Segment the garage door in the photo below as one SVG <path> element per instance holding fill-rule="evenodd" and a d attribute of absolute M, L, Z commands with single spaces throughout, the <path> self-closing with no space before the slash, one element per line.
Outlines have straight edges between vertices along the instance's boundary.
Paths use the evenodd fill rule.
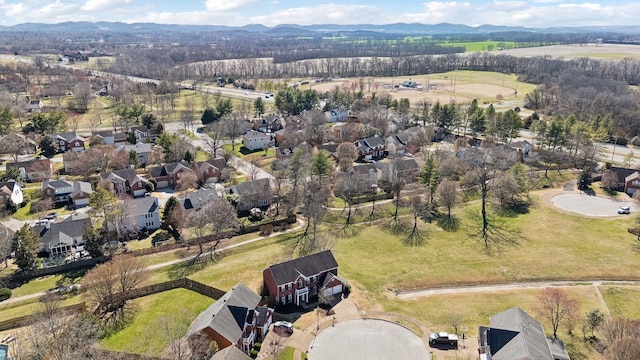
<path fill-rule="evenodd" d="M 138 190 L 134 190 L 134 194 L 133 192 L 134 197 L 138 197 L 143 196 L 145 195 L 146 191 L 145 189 L 142 189 Z"/>
<path fill-rule="evenodd" d="M 343 293 L 342 292 L 342 284 L 340 284 L 333 287 L 329 287 L 324 289 L 323 291 L 323 295 L 325 296 L 329 296 L 339 294 Z"/>
<path fill-rule="evenodd" d="M 167 181 L 159 181 L 157 184 L 157 188 L 164 188 L 169 187 L 169 182 Z"/>

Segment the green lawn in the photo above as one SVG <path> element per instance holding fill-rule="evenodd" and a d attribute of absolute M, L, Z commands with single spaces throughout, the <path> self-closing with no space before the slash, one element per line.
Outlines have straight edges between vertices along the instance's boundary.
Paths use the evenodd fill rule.
<path fill-rule="evenodd" d="M 636 287 L 612 286 L 601 286 L 600 289 L 603 296 L 613 317 L 617 317 L 622 316 L 634 319 L 640 319 L 640 307 L 637 306 L 637 300 L 640 295 L 640 288 Z"/>
<path fill-rule="evenodd" d="M 213 299 L 185 289 L 175 289 L 134 300 L 131 307 L 132 318 L 128 326 L 114 334 L 100 341 L 101 346 L 110 350 L 156 356 L 160 356 L 169 343 L 163 333 L 162 327 L 159 321 L 162 317 L 184 327 L 184 334 L 190 323 L 203 311 L 215 301 Z"/>

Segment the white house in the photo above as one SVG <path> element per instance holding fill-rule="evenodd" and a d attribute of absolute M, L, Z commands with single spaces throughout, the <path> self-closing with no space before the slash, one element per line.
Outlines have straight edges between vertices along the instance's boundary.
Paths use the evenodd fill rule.
<path fill-rule="evenodd" d="M 142 230 L 154 230 L 159 228 L 161 224 L 158 198 L 154 197 L 144 197 L 126 201 L 125 217 L 123 227 L 124 231 L 135 232 Z"/>
<path fill-rule="evenodd" d="M 256 150 L 262 149 L 268 146 L 268 147 L 275 146 L 275 137 L 273 133 L 264 133 L 257 131 L 251 130 L 244 135 L 242 142 L 244 146 L 251 151 Z"/>
<path fill-rule="evenodd" d="M 23 194 L 21 188 L 19 184 L 12 180 L 13 181 L 6 181 L 0 182 L 0 210 L 4 209 L 7 205 L 10 202 L 16 205 L 23 203 Z"/>
<path fill-rule="evenodd" d="M 349 111 L 344 107 L 339 107 L 341 108 L 331 110 L 326 112 L 325 111 L 325 116 L 329 122 L 339 122 L 343 121 L 348 117 L 349 113 Z"/>

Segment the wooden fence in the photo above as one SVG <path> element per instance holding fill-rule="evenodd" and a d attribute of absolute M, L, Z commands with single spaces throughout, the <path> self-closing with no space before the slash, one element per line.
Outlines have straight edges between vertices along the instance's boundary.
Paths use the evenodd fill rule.
<path fill-rule="evenodd" d="M 34 314 L 22 316 L 5 320 L 0 321 L 0 331 L 3 331 L 30 325 L 44 316 L 44 312 L 39 312 Z M 60 312 L 60 316 L 65 316 L 77 313 L 83 312 L 86 308 L 85 302 L 81 302 L 83 303 L 61 307 L 58 311 Z"/>
<path fill-rule="evenodd" d="M 133 289 L 126 296 L 127 300 L 130 300 L 170 290 L 178 288 L 182 288 L 193 291 L 216 300 L 224 295 L 225 291 L 185 278 L 180 278 L 182 279 L 171 280 L 164 282 Z M 101 304 L 94 310 L 94 314 L 98 314 L 109 304 Z M 115 294 L 114 298 L 117 299 L 122 298 L 123 294 Z"/>

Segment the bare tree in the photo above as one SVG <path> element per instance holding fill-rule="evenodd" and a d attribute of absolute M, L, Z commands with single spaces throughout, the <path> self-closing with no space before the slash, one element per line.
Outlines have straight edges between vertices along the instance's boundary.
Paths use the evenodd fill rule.
<path fill-rule="evenodd" d="M 236 138 L 245 132 L 249 127 L 248 122 L 238 113 L 230 113 L 224 115 L 220 120 L 224 134 L 231 140 L 232 148 L 236 149 L 235 148 L 235 142 Z"/>
<path fill-rule="evenodd" d="M 206 129 L 207 132 L 206 135 L 201 138 L 207 144 L 211 150 L 211 152 L 215 157 L 217 154 L 219 149 L 223 148 L 222 147 L 225 134 L 223 124 L 219 120 L 208 125 Z"/>
<path fill-rule="evenodd" d="M 126 304 L 129 299 L 130 293 L 134 289 L 147 279 L 150 274 L 146 271 L 145 264 L 142 259 L 129 255 L 119 255 L 89 271 L 85 277 L 83 283 L 88 292 L 90 297 L 98 304 L 99 308 L 98 316 L 108 321 L 111 317 L 104 317 L 110 314 L 123 316 Z"/>
<path fill-rule="evenodd" d="M 91 98 L 93 94 L 90 84 L 87 82 L 79 82 L 74 88 L 73 93 L 77 108 L 78 111 L 83 113 L 87 111 L 89 107 L 89 103 Z"/>
<path fill-rule="evenodd" d="M 13 235 L 9 230 L 9 228 L 3 225 L 0 225 L 0 259 L 4 259 L 5 267 L 6 269 L 8 266 L 8 260 L 12 249 L 11 247 Z"/>
<path fill-rule="evenodd" d="M 537 300 L 536 312 L 543 318 L 549 322 L 553 330 L 553 335 L 557 340 L 557 331 L 560 325 L 574 317 L 578 309 L 578 304 L 576 300 L 571 298 L 561 289 L 553 287 L 549 287 L 541 290 Z"/>
<path fill-rule="evenodd" d="M 409 192 L 409 203 L 413 219 L 413 223 L 412 227 L 404 241 L 405 244 L 411 246 L 417 246 L 422 245 L 426 238 L 424 232 L 419 229 L 418 220 L 422 215 L 424 218 L 424 212 L 429 210 L 428 208 L 430 204 L 425 202 L 421 185 L 415 184 L 411 184 L 412 186 Z M 427 187 L 426 192 L 430 191 Z"/>
<path fill-rule="evenodd" d="M 324 143 L 324 125 L 326 122 L 325 114 L 318 110 L 311 110 L 306 113 L 303 117 L 305 124 L 305 133 L 306 141 L 313 146 L 315 145 L 319 145 Z"/>
<path fill-rule="evenodd" d="M 184 191 L 190 189 L 197 189 L 199 185 L 198 182 L 198 176 L 195 172 L 191 171 L 185 171 L 180 174 L 180 178 L 176 182 L 176 191 Z"/>
<path fill-rule="evenodd" d="M 345 172 L 352 166 L 354 161 L 358 159 L 359 154 L 357 148 L 353 143 L 349 142 L 344 142 L 337 146 L 336 155 L 338 159 L 338 164 L 341 171 Z"/>
<path fill-rule="evenodd" d="M 458 186 L 457 182 L 447 178 L 444 178 L 440 183 L 436 191 L 436 199 L 438 203 L 446 208 L 447 212 L 447 217 L 451 218 L 451 211 L 456 204 L 458 199 Z"/>
<path fill-rule="evenodd" d="M 222 232 L 235 229 L 239 225 L 235 208 L 228 201 L 220 200 L 206 205 L 198 211 L 189 215 L 187 222 L 187 226 L 193 229 L 196 236 L 191 242 L 197 244 L 199 248 L 199 255 L 204 254 L 204 243 L 211 239 L 204 236 L 210 231 L 213 242 L 209 249 L 211 258 L 215 257 L 215 252 L 222 238 Z"/>
<path fill-rule="evenodd" d="M 352 223 L 352 207 L 356 198 L 365 194 L 370 188 L 366 182 L 358 175 L 352 172 L 348 172 L 339 177 L 335 183 L 333 191 L 335 195 L 343 200 L 347 207 L 347 215 L 344 226 L 345 229 L 349 227 Z"/>

